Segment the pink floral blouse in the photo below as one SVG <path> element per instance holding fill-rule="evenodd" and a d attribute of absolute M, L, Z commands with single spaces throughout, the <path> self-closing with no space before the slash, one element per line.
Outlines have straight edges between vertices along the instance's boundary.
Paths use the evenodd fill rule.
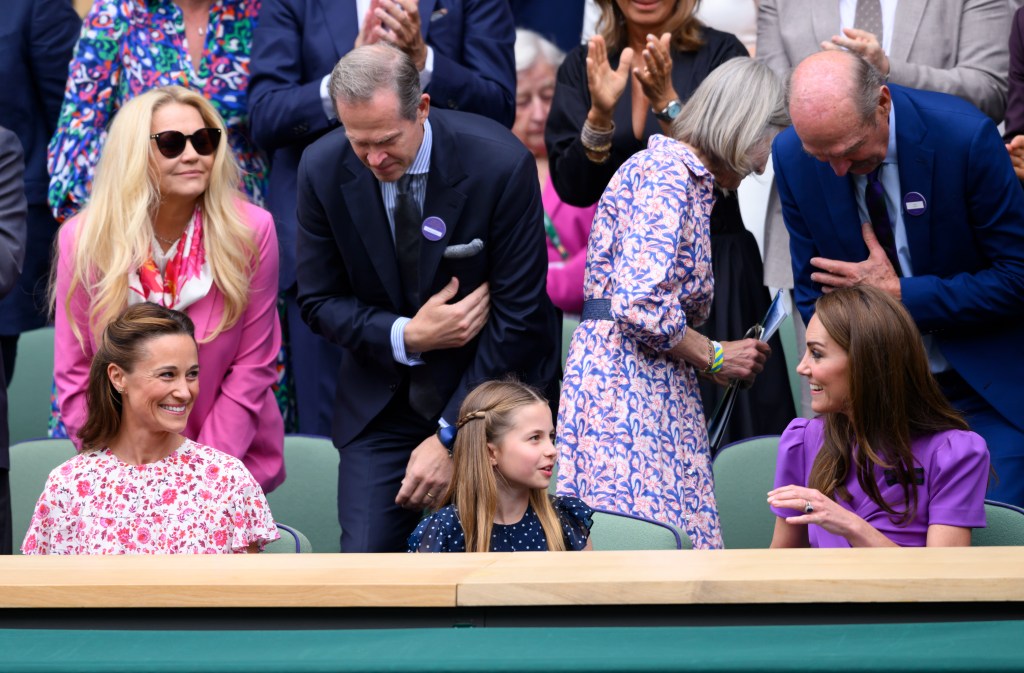
<path fill-rule="evenodd" d="M 50 472 L 22 546 L 23 554 L 154 554 L 245 553 L 249 545 L 257 542 L 260 548 L 279 536 L 261 487 L 238 459 L 212 448 L 187 440 L 171 454 L 158 462 L 134 466 L 121 461 L 107 449 L 77 455 Z"/>

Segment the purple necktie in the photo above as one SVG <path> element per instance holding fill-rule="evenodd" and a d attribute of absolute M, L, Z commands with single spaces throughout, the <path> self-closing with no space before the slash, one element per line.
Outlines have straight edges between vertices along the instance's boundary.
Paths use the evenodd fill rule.
<path fill-rule="evenodd" d="M 897 256 L 893 228 L 890 220 L 885 201 L 885 189 L 879 178 L 880 172 L 884 164 L 880 164 L 876 169 L 868 174 L 865 190 L 865 202 L 874 232 L 879 242 L 886 253 L 897 275 L 902 277 L 902 270 Z"/>

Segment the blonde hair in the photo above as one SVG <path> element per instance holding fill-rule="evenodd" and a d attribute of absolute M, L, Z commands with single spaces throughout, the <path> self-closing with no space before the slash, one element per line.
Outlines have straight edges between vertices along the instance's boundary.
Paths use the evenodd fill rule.
<path fill-rule="evenodd" d="M 765 65 L 746 57 L 736 57 L 715 68 L 704 80 L 684 106 L 671 128 L 673 137 L 692 146 L 711 163 L 710 169 L 727 169 L 741 177 L 748 175 L 754 169 L 750 154 L 762 143 L 770 143 L 774 136 L 790 124 L 785 98 L 785 86 L 781 79 Z"/>
<path fill-rule="evenodd" d="M 656 30 L 660 33 L 667 32 L 671 33 L 671 46 L 676 50 L 683 52 L 697 51 L 703 44 L 703 24 L 694 16 L 699 5 L 699 0 L 675 0 L 673 11 L 661 28 Z M 610 52 L 621 52 L 628 44 L 628 34 L 625 16 L 615 0 L 595 0 L 601 12 L 596 26 L 597 30 L 604 38 Z"/>
<path fill-rule="evenodd" d="M 253 234 L 238 211 L 240 171 L 227 142 L 227 130 L 223 121 L 211 104 L 199 94 L 176 85 L 151 90 L 123 104 L 113 119 L 97 166 L 89 203 L 78 215 L 68 293 L 64 298 L 56 297 L 55 276 L 50 281 L 51 305 L 55 309 L 62 298 L 73 331 L 82 345 L 86 339 L 70 315 L 72 294 L 80 285 L 89 296 L 88 329 L 96 338 L 127 304 L 129 273 L 139 268 L 151 254 L 154 221 L 161 203 L 154 142 L 150 139 L 154 111 L 171 104 L 189 105 L 198 111 L 206 126 L 221 129 L 222 140 L 214 156 L 209 185 L 197 202 L 203 214 L 205 252 L 216 286 L 224 296 L 224 311 L 219 325 L 201 341 L 209 341 L 239 321 L 247 305 L 251 279 L 258 261 L 258 248 Z"/>
<path fill-rule="evenodd" d="M 488 552 L 497 506 L 497 479 L 489 458 L 488 442 L 497 444 L 513 427 L 513 414 L 523 407 L 539 403 L 547 405 L 547 401 L 536 389 L 515 381 L 491 381 L 482 384 L 469 393 L 461 406 L 456 439 L 453 448 L 454 476 L 439 506 L 455 505 L 464 532 L 466 552 Z M 566 551 L 561 523 L 545 489 L 532 489 L 529 495 L 529 501 L 541 524 L 550 551 Z"/>

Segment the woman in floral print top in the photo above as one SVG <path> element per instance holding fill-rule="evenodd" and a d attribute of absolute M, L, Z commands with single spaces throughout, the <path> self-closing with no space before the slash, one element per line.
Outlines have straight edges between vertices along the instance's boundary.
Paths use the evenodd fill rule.
<path fill-rule="evenodd" d="M 77 212 L 87 202 L 94 170 L 111 118 L 125 101 L 152 88 L 175 84 L 193 89 L 208 99 L 227 123 L 228 140 L 243 170 L 244 190 L 257 206 L 263 204 L 268 166 L 265 158 L 254 146 L 249 132 L 247 91 L 252 34 L 262 0 L 96 0 L 86 18 L 72 62 L 56 134 L 50 142 L 48 168 L 50 174 L 49 203 L 60 222 Z"/>
<path fill-rule="evenodd" d="M 130 305 L 105 330 L 90 370 L 87 422 L 80 432 L 84 450 L 51 472 L 38 502 L 21 550 L 26 554 L 92 554 L 243 553 L 260 551 L 266 543 L 279 537 L 261 487 L 238 459 L 181 436 L 198 391 L 199 364 L 192 322 L 186 314 L 151 303 Z"/>

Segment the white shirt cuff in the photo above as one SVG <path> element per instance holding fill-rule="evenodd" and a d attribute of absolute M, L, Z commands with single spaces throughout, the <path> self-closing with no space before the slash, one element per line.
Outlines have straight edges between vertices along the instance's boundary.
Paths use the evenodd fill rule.
<path fill-rule="evenodd" d="M 424 68 L 419 74 L 421 89 L 425 90 L 430 83 L 432 75 L 434 62 L 434 53 L 432 48 L 428 44 Z"/>
<path fill-rule="evenodd" d="M 410 322 L 410 318 L 400 317 L 393 322 L 390 335 L 393 357 L 395 361 L 401 364 L 409 366 L 415 366 L 425 364 L 419 354 L 407 354 L 404 343 L 404 330 L 406 325 Z"/>
<path fill-rule="evenodd" d="M 330 96 L 329 89 L 329 82 L 331 75 L 329 74 L 322 79 L 320 87 L 320 96 L 324 112 L 328 120 L 333 121 L 337 120 L 337 114 Z"/>

